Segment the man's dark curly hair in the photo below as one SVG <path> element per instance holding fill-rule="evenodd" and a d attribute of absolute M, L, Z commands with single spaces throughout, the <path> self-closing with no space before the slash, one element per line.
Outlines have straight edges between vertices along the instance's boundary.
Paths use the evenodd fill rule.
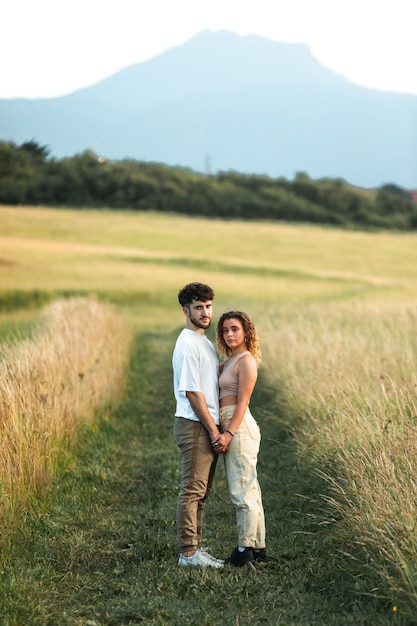
<path fill-rule="evenodd" d="M 178 300 L 182 307 L 190 304 L 194 301 L 200 301 L 205 302 L 214 299 L 214 293 L 212 289 L 208 285 L 197 282 L 187 284 L 181 289 L 178 294 Z"/>

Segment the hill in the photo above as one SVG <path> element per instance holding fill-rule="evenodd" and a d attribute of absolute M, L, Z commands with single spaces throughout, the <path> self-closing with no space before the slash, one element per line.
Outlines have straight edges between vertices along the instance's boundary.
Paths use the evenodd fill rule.
<path fill-rule="evenodd" d="M 58 157 L 68 156 L 90 149 L 111 159 L 131 158 L 183 166 L 207 173 L 227 170 L 290 177 L 303 170 L 314 178 L 337 177 L 363 187 L 373 187 L 392 182 L 406 188 L 416 187 L 417 177 L 417 96 L 376 91 L 357 86 L 318 64 L 305 44 L 284 44 L 256 36 L 241 37 L 229 32 L 203 31 L 191 40 L 148 61 L 130 67 L 90 87 L 61 98 L 32 100 L 0 100 L 0 139 L 22 142 L 31 138 L 50 147 L 51 152 Z"/>

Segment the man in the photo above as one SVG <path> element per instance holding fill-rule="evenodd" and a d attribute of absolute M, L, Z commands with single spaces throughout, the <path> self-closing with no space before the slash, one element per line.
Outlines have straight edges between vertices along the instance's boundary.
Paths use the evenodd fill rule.
<path fill-rule="evenodd" d="M 177 340 L 172 358 L 174 386 L 176 405 L 174 435 L 182 455 L 182 482 L 177 505 L 177 525 L 181 546 L 181 552 L 178 563 L 180 566 L 223 567 L 223 561 L 216 559 L 201 546 L 204 505 L 210 491 L 218 457 L 214 449 L 213 442 L 219 437 L 218 360 L 214 346 L 205 335 L 205 330 L 209 328 L 212 320 L 212 302 L 214 298 L 213 290 L 207 285 L 196 282 L 185 285 L 177 295 L 185 316 L 185 326 Z"/>

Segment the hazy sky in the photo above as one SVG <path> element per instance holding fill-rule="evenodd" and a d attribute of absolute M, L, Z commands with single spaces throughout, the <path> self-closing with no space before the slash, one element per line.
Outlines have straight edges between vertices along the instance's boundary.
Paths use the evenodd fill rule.
<path fill-rule="evenodd" d="M 229 30 L 241 35 L 258 34 L 276 41 L 306 43 L 319 62 L 356 83 L 373 88 L 417 94 L 417 38 L 415 12 L 417 0 L 206 0 L 83 0 L 6 0 L 0 9 L 1 30 L 0 39 L 0 98 L 26 97 L 35 98 L 63 95 L 95 83 L 125 67 L 144 61 L 172 47 L 183 43 L 202 30 Z"/>

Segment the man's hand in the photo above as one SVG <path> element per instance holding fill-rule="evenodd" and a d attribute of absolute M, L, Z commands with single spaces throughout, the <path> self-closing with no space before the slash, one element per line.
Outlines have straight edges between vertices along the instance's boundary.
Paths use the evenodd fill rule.
<path fill-rule="evenodd" d="M 216 453 L 221 454 L 223 454 L 227 452 L 228 446 L 232 438 L 230 434 L 226 431 L 226 432 L 221 434 L 212 440 L 212 445 Z"/>

